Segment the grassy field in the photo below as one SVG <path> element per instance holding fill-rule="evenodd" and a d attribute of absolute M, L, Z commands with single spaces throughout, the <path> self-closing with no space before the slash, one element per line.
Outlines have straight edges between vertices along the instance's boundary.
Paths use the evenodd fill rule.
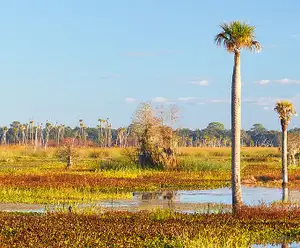
<path fill-rule="evenodd" d="M 62 203 L 70 203 L 93 202 L 103 199 L 129 198 L 132 191 L 149 191 L 169 189 L 203 189 L 230 186 L 230 148 L 179 148 L 179 166 L 177 171 L 164 171 L 157 169 L 142 169 L 132 161 L 132 151 L 118 148 L 105 149 L 95 148 L 82 148 L 78 149 L 79 158 L 69 170 L 65 170 L 65 164 L 56 158 L 56 148 L 51 148 L 34 151 L 32 147 L 2 147 L 0 154 L 0 202 L 45 203 L 57 204 Z M 242 182 L 248 184 L 281 187 L 281 173 L 280 154 L 278 148 L 242 148 Z M 289 168 L 290 188 L 300 188 L 300 170 L 297 166 Z"/>

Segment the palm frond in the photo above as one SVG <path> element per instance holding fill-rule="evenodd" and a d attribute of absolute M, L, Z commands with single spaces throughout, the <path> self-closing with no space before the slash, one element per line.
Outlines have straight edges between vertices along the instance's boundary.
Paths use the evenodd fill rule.
<path fill-rule="evenodd" d="M 289 123 L 293 115 L 296 115 L 296 111 L 292 103 L 288 101 L 277 101 L 276 105 L 274 109 L 278 114 L 282 125 L 286 127 Z"/>
<path fill-rule="evenodd" d="M 255 40 L 255 26 L 251 26 L 244 22 L 238 21 L 232 21 L 234 22 L 220 24 L 220 28 L 222 29 L 222 32 L 216 35 L 214 40 L 217 45 L 222 45 L 226 48 L 228 52 L 236 52 L 240 51 L 240 49 L 244 48 L 248 49 L 252 51 L 259 51 L 261 50 L 261 46 L 259 42 Z"/>
<path fill-rule="evenodd" d="M 247 46 L 248 50 L 249 50 L 253 52 L 259 53 L 262 49 L 262 48 L 261 44 L 257 41 L 252 40 L 248 47 Z"/>

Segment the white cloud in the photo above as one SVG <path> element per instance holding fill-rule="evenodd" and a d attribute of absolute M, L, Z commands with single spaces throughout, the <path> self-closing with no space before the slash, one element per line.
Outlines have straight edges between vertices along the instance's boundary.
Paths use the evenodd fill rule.
<path fill-rule="evenodd" d="M 258 84 L 265 85 L 265 84 L 269 84 L 271 81 L 267 79 L 262 80 L 258 81 Z"/>
<path fill-rule="evenodd" d="M 271 106 L 275 104 L 275 103 L 278 99 L 279 98 L 268 97 L 264 97 L 252 98 L 250 97 L 246 98 L 248 97 L 244 98 L 243 97 L 242 102 L 249 103 L 250 103 L 260 106 Z"/>
<path fill-rule="evenodd" d="M 270 97 L 260 97 L 258 98 L 253 102 L 257 105 L 262 106 L 269 106 L 274 105 L 277 99 Z"/>
<path fill-rule="evenodd" d="M 153 102 L 160 103 L 167 103 L 168 101 L 168 99 L 163 97 L 156 97 L 152 99 Z"/>
<path fill-rule="evenodd" d="M 210 100 L 209 101 L 209 102 L 214 103 L 221 103 L 223 101 L 219 99 L 212 99 Z"/>
<path fill-rule="evenodd" d="M 231 102 L 229 100 L 219 99 L 209 99 L 201 97 L 180 97 L 176 99 L 177 103 L 195 104 L 199 105 L 215 103 L 227 103 Z"/>
<path fill-rule="evenodd" d="M 206 101 L 209 103 L 229 103 L 230 101 L 229 100 L 217 99 L 211 99 Z"/>
<path fill-rule="evenodd" d="M 195 97 L 180 97 L 176 99 L 180 102 L 194 102 L 198 100 L 199 99 L 201 98 Z"/>
<path fill-rule="evenodd" d="M 137 101 L 135 98 L 130 97 L 126 97 L 125 100 L 126 103 L 133 103 Z"/>
<path fill-rule="evenodd" d="M 190 83 L 193 84 L 201 86 L 208 86 L 209 84 L 208 80 L 202 80 L 198 81 L 194 81 Z"/>
<path fill-rule="evenodd" d="M 280 80 L 277 81 L 282 84 L 286 84 L 289 83 L 290 80 L 288 78 L 284 78 Z"/>
<path fill-rule="evenodd" d="M 285 84 L 300 84 L 300 80 L 291 79 L 287 78 L 283 78 L 279 80 L 271 80 L 267 79 L 261 80 L 257 82 L 258 84 L 263 85 L 274 83 Z"/>
<path fill-rule="evenodd" d="M 278 80 L 276 81 L 279 82 L 281 84 L 300 84 L 300 80 L 295 80 L 286 78 L 282 78 L 284 79 Z"/>
<path fill-rule="evenodd" d="M 271 110 L 275 105 L 277 101 L 283 100 L 287 100 L 292 102 L 296 107 L 297 108 L 298 104 L 300 107 L 300 94 L 298 94 L 296 95 L 288 98 L 276 97 L 263 97 L 251 98 L 247 97 L 242 99 L 242 102 L 246 103 L 250 103 L 261 107 L 265 110 Z"/>

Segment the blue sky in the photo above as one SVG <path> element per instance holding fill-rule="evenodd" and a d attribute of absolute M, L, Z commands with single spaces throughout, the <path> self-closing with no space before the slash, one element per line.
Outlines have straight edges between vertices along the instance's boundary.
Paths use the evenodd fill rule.
<path fill-rule="evenodd" d="M 113 0 L 107 1 L 101 0 L 59 0 L 45 1 L 33 0 L 21 1 L 1 1 L 0 16 L 1 47 L 0 64 L 1 95 L 0 102 L 2 111 L 0 125 L 7 125 L 15 119 L 26 123 L 30 118 L 43 122 L 47 120 L 75 126 L 79 119 L 83 119 L 87 125 L 96 126 L 98 118 L 109 117 L 114 127 L 129 125 L 132 115 L 140 101 L 151 101 L 155 104 L 165 104 L 176 103 L 180 110 L 181 119 L 179 125 L 191 128 L 205 128 L 209 122 L 220 121 L 230 128 L 230 93 L 233 56 L 214 44 L 213 37 L 220 31 L 218 24 L 235 20 L 243 20 L 256 27 L 257 40 L 261 42 L 263 50 L 260 54 L 254 54 L 247 51 L 242 53 L 242 91 L 243 99 L 242 116 L 243 128 L 248 129 L 255 123 L 261 123 L 271 129 L 279 129 L 279 123 L 273 108 L 277 99 L 290 99 L 300 111 L 300 18 L 299 14 L 300 4 L 298 0 L 282 1 L 278 0 L 248 1 L 229 0 L 225 1 L 175 0 Z M 300 127 L 300 117 L 295 117 L 289 127 Z"/>

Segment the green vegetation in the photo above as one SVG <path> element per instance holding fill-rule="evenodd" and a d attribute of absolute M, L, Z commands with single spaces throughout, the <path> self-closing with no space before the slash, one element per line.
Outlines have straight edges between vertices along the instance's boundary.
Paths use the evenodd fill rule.
<path fill-rule="evenodd" d="M 92 203 L 104 199 L 127 199 L 132 191 L 150 191 L 174 189 L 206 189 L 230 186 L 230 148 L 179 148 L 178 153 L 178 170 L 143 169 L 131 159 L 132 149 L 113 148 L 109 149 L 95 148 L 75 148 L 79 159 L 66 171 L 64 162 L 60 162 L 56 155 L 56 148 L 43 149 L 34 151 L 34 147 L 8 146 L 2 149 L 0 153 L 0 202 L 8 203 L 13 202 L 50 204 L 77 203 Z M 241 158 L 242 178 L 242 183 L 249 183 L 253 185 L 281 187 L 281 174 L 280 151 L 275 148 L 242 148 Z M 299 188 L 300 176 L 300 169 L 296 166 L 289 166 L 289 172 L 290 188 Z"/>
<path fill-rule="evenodd" d="M 103 247 L 196 247 L 248 247 L 252 244 L 281 243 L 287 243 L 300 240 L 300 229 L 299 225 L 300 209 L 296 207 L 291 208 L 277 207 L 267 208 L 261 207 L 259 208 L 243 208 L 238 217 L 234 217 L 230 214 L 183 214 L 175 213 L 169 210 L 164 211 L 160 210 L 152 212 L 139 212 L 135 213 L 125 212 L 109 212 L 102 214 L 91 214 L 68 213 L 26 214 L 16 214 L 0 213 L 0 238 L 2 247 Z"/>

